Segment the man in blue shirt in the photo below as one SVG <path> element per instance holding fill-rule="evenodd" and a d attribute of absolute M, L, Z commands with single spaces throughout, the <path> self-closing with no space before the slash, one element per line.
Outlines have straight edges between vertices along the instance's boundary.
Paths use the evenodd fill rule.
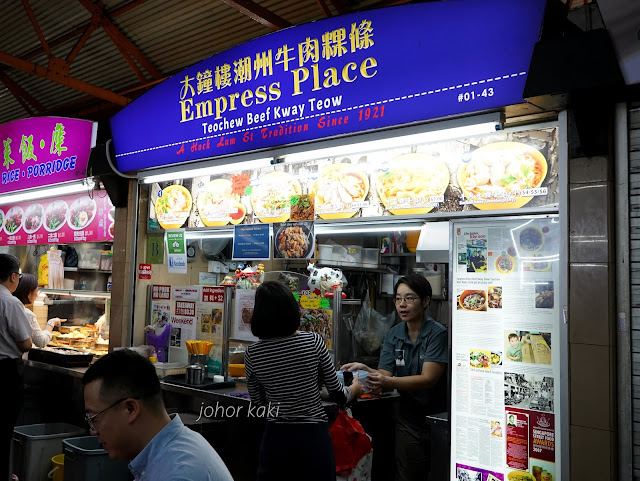
<path fill-rule="evenodd" d="M 217 453 L 203 437 L 185 426 L 178 415 L 169 416 L 164 406 L 160 384 L 153 364 L 147 359 L 131 350 L 124 349 L 113 352 L 98 360 L 88 369 L 83 378 L 86 417 L 91 433 L 98 436 L 98 440 L 111 458 L 130 461 L 129 468 L 137 481 L 233 481 L 228 469 Z"/>

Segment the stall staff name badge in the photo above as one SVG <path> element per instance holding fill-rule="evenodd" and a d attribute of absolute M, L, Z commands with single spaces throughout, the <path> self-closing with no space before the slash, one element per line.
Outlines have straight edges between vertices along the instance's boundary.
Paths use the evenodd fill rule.
<path fill-rule="evenodd" d="M 522 94 L 534 46 L 538 38 L 545 6 L 545 0 L 454 0 L 391 7 L 338 16 L 279 31 L 232 48 L 202 61 L 171 77 L 124 108 L 111 119 L 117 165 L 120 171 L 131 171 L 302 142 L 496 108 L 523 102 Z M 495 43 L 478 42 L 479 38 L 495 39 Z"/>
<path fill-rule="evenodd" d="M 184 229 L 176 229 L 174 230 L 169 230 L 165 232 L 165 240 L 168 256 L 168 273 L 178 273 L 187 274 L 187 260 L 185 240 L 185 233 Z"/>

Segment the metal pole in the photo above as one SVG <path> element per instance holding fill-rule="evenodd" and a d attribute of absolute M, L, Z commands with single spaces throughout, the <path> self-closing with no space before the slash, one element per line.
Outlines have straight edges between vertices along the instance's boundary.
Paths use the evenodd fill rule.
<path fill-rule="evenodd" d="M 618 456 L 617 479 L 633 479 L 633 423 L 629 422 L 633 417 L 631 341 L 630 256 L 630 244 L 629 165 L 628 122 L 627 104 L 617 104 L 615 112 L 615 186 L 616 197 L 615 201 L 616 229 L 616 268 L 617 356 L 617 430 L 618 434 L 617 447 Z"/>
<path fill-rule="evenodd" d="M 342 359 L 340 354 L 339 343 L 341 338 L 342 310 L 342 288 L 337 288 L 333 291 L 334 295 L 332 302 L 333 315 L 332 316 L 333 321 L 332 338 L 331 344 L 334 356 L 334 363 L 337 369 L 340 367 Z"/>
<path fill-rule="evenodd" d="M 228 381 L 229 346 L 229 340 L 231 336 L 231 322 L 233 314 L 233 304 L 234 286 L 224 286 L 223 314 L 222 327 L 222 350 L 221 373 L 224 377 L 224 382 Z"/>

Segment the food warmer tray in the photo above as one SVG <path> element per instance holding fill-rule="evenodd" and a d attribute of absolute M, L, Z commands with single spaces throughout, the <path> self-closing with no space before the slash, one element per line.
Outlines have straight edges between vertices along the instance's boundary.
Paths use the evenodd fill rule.
<path fill-rule="evenodd" d="M 80 352 L 75 350 L 62 347 L 55 347 L 56 351 L 45 348 L 33 348 L 29 351 L 28 358 L 30 360 L 66 367 L 85 367 L 90 365 L 93 359 L 94 354 Z"/>
<path fill-rule="evenodd" d="M 176 375 L 168 375 L 160 380 L 166 383 L 186 387 L 197 389 L 206 390 L 222 389 L 223 388 L 235 387 L 236 383 L 234 381 L 218 382 L 214 382 L 209 380 L 205 380 L 202 384 L 192 384 L 185 382 L 185 374 L 180 374 Z"/>

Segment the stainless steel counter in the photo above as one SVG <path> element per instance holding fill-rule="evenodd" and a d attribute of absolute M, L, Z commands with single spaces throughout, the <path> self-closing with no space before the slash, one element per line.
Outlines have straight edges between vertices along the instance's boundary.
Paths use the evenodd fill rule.
<path fill-rule="evenodd" d="M 24 362 L 26 366 L 35 368 L 51 372 L 68 375 L 78 379 L 82 378 L 88 367 L 66 367 L 30 360 Z"/>

